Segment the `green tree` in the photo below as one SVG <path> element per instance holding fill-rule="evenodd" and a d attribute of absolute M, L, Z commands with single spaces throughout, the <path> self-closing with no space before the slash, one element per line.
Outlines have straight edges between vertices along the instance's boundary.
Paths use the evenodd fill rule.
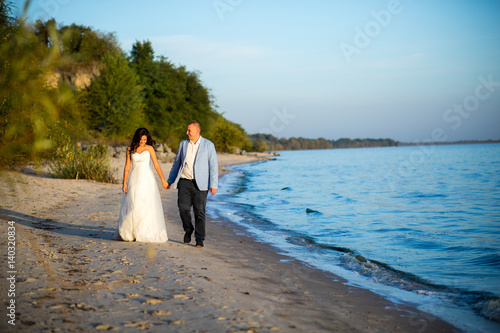
<path fill-rule="evenodd" d="M 153 132 L 158 138 L 163 140 L 173 146 L 177 146 L 180 139 L 185 137 L 185 128 L 187 123 L 191 120 L 186 111 L 185 95 L 182 82 L 182 73 L 171 63 L 164 57 L 160 57 L 158 61 L 155 61 L 154 66 L 156 75 L 152 78 L 148 93 L 146 97 L 148 121 L 151 125 Z"/>
<path fill-rule="evenodd" d="M 214 124 L 220 120 L 220 116 L 213 108 L 209 91 L 202 83 L 200 79 L 200 72 L 186 72 L 186 101 L 192 111 L 192 119 L 196 119 L 202 123 L 203 123 L 207 131 L 212 131 Z"/>
<path fill-rule="evenodd" d="M 190 72 L 183 66 L 176 67 L 164 57 L 155 58 L 151 41 L 136 41 L 132 48 L 129 58 L 132 66 L 140 78 L 140 82 L 143 87 L 144 105 L 144 112 L 149 128 L 155 137 L 176 147 L 178 142 L 185 138 L 185 127 L 188 122 L 196 119 L 202 124 L 204 133 L 211 133 L 219 114 L 213 110 L 211 98 L 208 90 L 201 82 L 198 72 Z"/>
<path fill-rule="evenodd" d="M 142 113 L 143 103 L 142 88 L 139 84 L 139 79 L 134 70 L 130 67 L 128 62 L 123 54 L 118 54 L 106 53 L 102 60 L 103 66 L 98 77 L 95 77 L 84 95 L 88 112 L 88 120 L 89 128 L 109 138 L 119 138 L 130 136 L 136 128 L 143 124 L 143 117 Z"/>
<path fill-rule="evenodd" d="M 236 147 L 249 146 L 248 138 L 246 134 L 240 125 L 231 122 L 227 120 L 220 114 L 213 129 L 213 132 L 210 136 L 210 138 L 214 144 L 217 151 L 222 152 L 226 152 L 233 153 Z"/>
<path fill-rule="evenodd" d="M 131 63 L 137 66 L 136 68 L 139 74 L 149 74 L 151 69 L 152 69 L 152 65 L 154 61 L 154 51 L 151 42 L 148 40 L 142 42 L 136 41 L 132 48 L 130 58 Z"/>
<path fill-rule="evenodd" d="M 53 37 L 53 33 L 51 37 L 51 32 L 55 32 L 56 30 L 56 23 L 54 19 L 52 19 L 45 22 L 41 21 L 42 20 L 37 20 L 33 27 L 34 33 L 37 37 L 41 44 L 45 47 L 49 47 L 53 45 L 54 41 L 52 40 L 54 36 Z"/>
<path fill-rule="evenodd" d="M 64 26 L 59 29 L 63 44 L 63 55 L 71 56 L 72 60 L 82 63 L 96 62 L 101 60 L 106 53 L 121 53 L 121 50 L 114 34 L 110 33 L 103 33 L 82 25 L 73 24 L 70 26 Z M 52 23 L 50 20 L 43 24 L 47 25 Z"/>
<path fill-rule="evenodd" d="M 66 82 L 60 81 L 54 91 L 57 95 L 57 100 L 65 102 L 61 106 L 59 114 L 59 119 L 60 125 L 73 140 L 88 140 L 90 135 L 87 128 L 85 109 L 82 107 L 82 103 L 79 102 L 80 94 L 78 91 L 74 91 L 72 86 Z"/>
<path fill-rule="evenodd" d="M 164 140 L 168 138 L 174 118 L 171 116 L 173 111 L 178 103 L 173 98 L 173 91 L 172 87 L 174 70 L 172 65 L 163 58 L 159 61 L 155 61 L 154 56 L 154 51 L 150 41 L 138 42 L 133 45 L 130 57 L 130 61 L 132 66 L 138 75 L 143 89 L 142 91 L 144 99 L 144 114 L 147 121 L 148 127 L 154 136 L 159 139 Z"/>
<path fill-rule="evenodd" d="M 15 18 L 13 14 L 13 6 L 12 2 L 0 1 L 0 36 L 3 36 L 1 42 L 3 43 L 7 40 L 12 38 L 13 35 L 17 30 L 19 26 L 19 22 Z"/>
<path fill-rule="evenodd" d="M 257 140 L 254 144 L 253 149 L 254 150 L 258 152 L 263 152 L 267 150 L 267 146 L 265 142 L 261 140 Z"/>

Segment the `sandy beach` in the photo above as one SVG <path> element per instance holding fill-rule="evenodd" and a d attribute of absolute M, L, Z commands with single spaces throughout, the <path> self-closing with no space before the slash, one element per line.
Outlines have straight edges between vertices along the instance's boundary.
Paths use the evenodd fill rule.
<path fill-rule="evenodd" d="M 167 243 L 155 244 L 114 241 L 113 236 L 117 223 L 121 197 L 121 185 L 97 183 L 92 181 L 53 179 L 46 174 L 6 172 L 0 179 L 2 190 L 0 207 L 2 256 L 0 274 L 3 311 L 0 332 L 67 332 L 100 331 L 136 332 L 140 330 L 158 332 L 460 332 L 448 323 L 405 304 L 397 304 L 369 291 L 348 285 L 341 278 L 307 266 L 296 260 L 276 253 L 270 245 L 257 242 L 236 225 L 224 219 L 208 221 L 205 247 L 201 249 L 183 243 L 183 231 L 176 204 L 177 190 L 162 190 L 161 194 L 169 239 Z M 236 155 L 221 154 L 218 159 L 222 176 L 225 166 L 258 161 L 266 156 Z M 124 160 L 112 158 L 112 166 L 117 168 L 117 178 L 121 180 Z M 161 163 L 164 176 L 168 175 L 171 164 Z M 7 256 L 9 250 L 15 251 L 15 257 Z M 11 311 L 16 314 L 14 319 L 9 317 Z"/>

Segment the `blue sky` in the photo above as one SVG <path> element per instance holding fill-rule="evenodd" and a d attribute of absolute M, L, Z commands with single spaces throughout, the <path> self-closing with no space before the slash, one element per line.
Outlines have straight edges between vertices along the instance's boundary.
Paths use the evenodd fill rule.
<path fill-rule="evenodd" d="M 217 108 L 228 119 L 242 125 L 248 133 L 269 133 L 278 137 L 335 138 L 388 138 L 408 142 L 479 139 L 500 139 L 500 1 L 438 0 L 329 0 L 300 1 L 290 0 L 151 0 L 147 1 L 111 0 L 32 0 L 29 10 L 29 20 L 56 18 L 57 23 L 86 25 L 103 32 L 113 32 L 127 54 L 135 41 L 151 40 L 156 55 L 166 56 L 173 63 L 201 73 L 201 79 L 215 97 Z M 18 7 L 22 8 L 25 1 L 17 0 Z"/>

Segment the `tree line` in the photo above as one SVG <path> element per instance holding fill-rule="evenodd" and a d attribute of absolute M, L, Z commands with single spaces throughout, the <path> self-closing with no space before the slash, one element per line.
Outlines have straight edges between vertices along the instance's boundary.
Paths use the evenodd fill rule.
<path fill-rule="evenodd" d="M 278 138 L 269 134 L 251 134 L 249 138 L 256 150 L 262 151 L 281 150 L 300 150 L 323 149 L 356 148 L 379 147 L 385 147 L 398 146 L 399 142 L 389 139 L 355 139 L 343 138 L 336 140 L 328 140 L 323 138 L 313 139 L 302 138 L 302 137 L 297 138 L 293 137 L 289 138 Z"/>

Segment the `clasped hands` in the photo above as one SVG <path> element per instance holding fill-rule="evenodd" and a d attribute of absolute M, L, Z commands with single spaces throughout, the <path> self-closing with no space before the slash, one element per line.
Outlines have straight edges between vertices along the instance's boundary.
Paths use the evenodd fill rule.
<path fill-rule="evenodd" d="M 163 183 L 162 181 L 163 189 L 168 189 L 166 190 L 170 189 L 172 184 L 165 181 Z M 217 193 L 218 189 L 214 188 L 210 188 L 210 191 L 211 195 L 215 195 Z"/>

